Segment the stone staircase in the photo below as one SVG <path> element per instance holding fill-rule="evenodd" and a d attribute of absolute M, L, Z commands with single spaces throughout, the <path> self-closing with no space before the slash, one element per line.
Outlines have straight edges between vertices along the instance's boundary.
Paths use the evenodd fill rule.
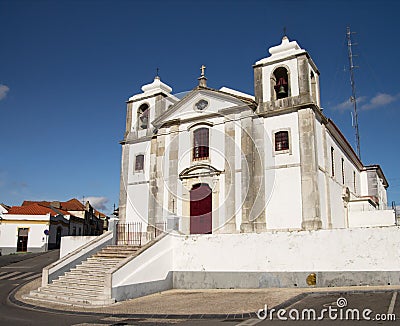
<path fill-rule="evenodd" d="M 118 245 L 106 247 L 80 264 L 49 284 L 36 290 L 30 292 L 25 298 L 27 299 L 76 305 L 107 305 L 115 302 L 115 299 L 111 298 L 111 294 L 105 289 L 106 272 L 113 268 L 121 261 L 135 253 L 140 248 L 136 246 Z"/>

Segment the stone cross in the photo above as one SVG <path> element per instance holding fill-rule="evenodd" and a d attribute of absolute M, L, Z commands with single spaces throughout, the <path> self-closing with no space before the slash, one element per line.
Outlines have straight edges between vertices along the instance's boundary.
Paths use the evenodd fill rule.
<path fill-rule="evenodd" d="M 201 76 L 204 77 L 204 73 L 206 66 L 202 65 L 200 69 L 201 69 Z"/>

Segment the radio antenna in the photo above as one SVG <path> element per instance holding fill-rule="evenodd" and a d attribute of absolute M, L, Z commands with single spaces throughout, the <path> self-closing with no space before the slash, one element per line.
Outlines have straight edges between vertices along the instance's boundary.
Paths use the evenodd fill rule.
<path fill-rule="evenodd" d="M 353 65 L 353 56 L 355 56 L 352 52 L 352 45 L 356 45 L 356 43 L 352 43 L 351 38 L 351 34 L 355 33 L 350 31 L 350 27 L 347 27 L 347 33 L 346 31 L 347 39 L 348 53 L 349 63 L 350 79 L 352 91 L 352 96 L 351 94 L 350 100 L 353 105 L 353 126 L 355 130 L 355 138 L 357 154 L 361 160 L 360 141 L 359 128 L 358 123 L 357 102 L 356 91 L 354 77 L 354 69 L 359 67 Z"/>

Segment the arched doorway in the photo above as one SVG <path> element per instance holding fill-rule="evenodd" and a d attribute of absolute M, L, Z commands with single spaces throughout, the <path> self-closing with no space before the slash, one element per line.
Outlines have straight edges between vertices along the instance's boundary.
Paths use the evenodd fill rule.
<path fill-rule="evenodd" d="M 190 234 L 212 234 L 212 191 L 210 187 L 206 184 L 195 184 L 192 188 L 190 192 Z"/>

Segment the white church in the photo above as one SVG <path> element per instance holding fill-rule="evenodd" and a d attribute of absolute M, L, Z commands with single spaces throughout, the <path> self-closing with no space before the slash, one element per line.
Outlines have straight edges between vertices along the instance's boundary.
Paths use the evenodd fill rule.
<path fill-rule="evenodd" d="M 102 305 L 172 289 L 223 289 L 287 287 L 377 285 L 400 285 L 400 227 L 396 225 L 394 211 L 387 208 L 387 181 L 379 165 L 365 166 L 335 124 L 323 114 L 320 104 L 319 71 L 307 52 L 284 36 L 280 45 L 269 48 L 270 55 L 253 64 L 255 97 L 224 87 L 217 90 L 207 87 L 204 65 L 195 88 L 182 97 L 174 96 L 171 88 L 156 77 L 152 83 L 142 87 L 142 93 L 130 97 L 127 103 L 126 131 L 122 142 L 122 159 L 119 219 L 111 219 L 108 231 L 92 240 L 63 238 L 60 260 L 43 269 L 42 286 L 29 294 L 29 299 Z M 147 242 L 143 247 L 128 246 L 119 237 L 119 225 L 141 226 Z M 95 275 L 96 283 L 86 281 Z"/>
<path fill-rule="evenodd" d="M 153 82 L 142 87 L 143 92 L 130 97 L 127 103 L 126 129 L 122 146 L 119 216 L 121 222 L 142 222 L 148 232 L 164 223 L 183 234 L 246 233 L 269 231 L 292 231 L 395 225 L 394 213 L 387 209 L 387 181 L 379 165 L 365 166 L 334 122 L 324 115 L 320 102 L 319 70 L 306 50 L 284 36 L 280 45 L 269 48 L 270 55 L 254 63 L 254 96 L 228 88 L 213 89 L 208 87 L 203 65 L 197 86 L 180 99 L 172 94 L 172 88 L 164 83 L 156 76 Z"/>

